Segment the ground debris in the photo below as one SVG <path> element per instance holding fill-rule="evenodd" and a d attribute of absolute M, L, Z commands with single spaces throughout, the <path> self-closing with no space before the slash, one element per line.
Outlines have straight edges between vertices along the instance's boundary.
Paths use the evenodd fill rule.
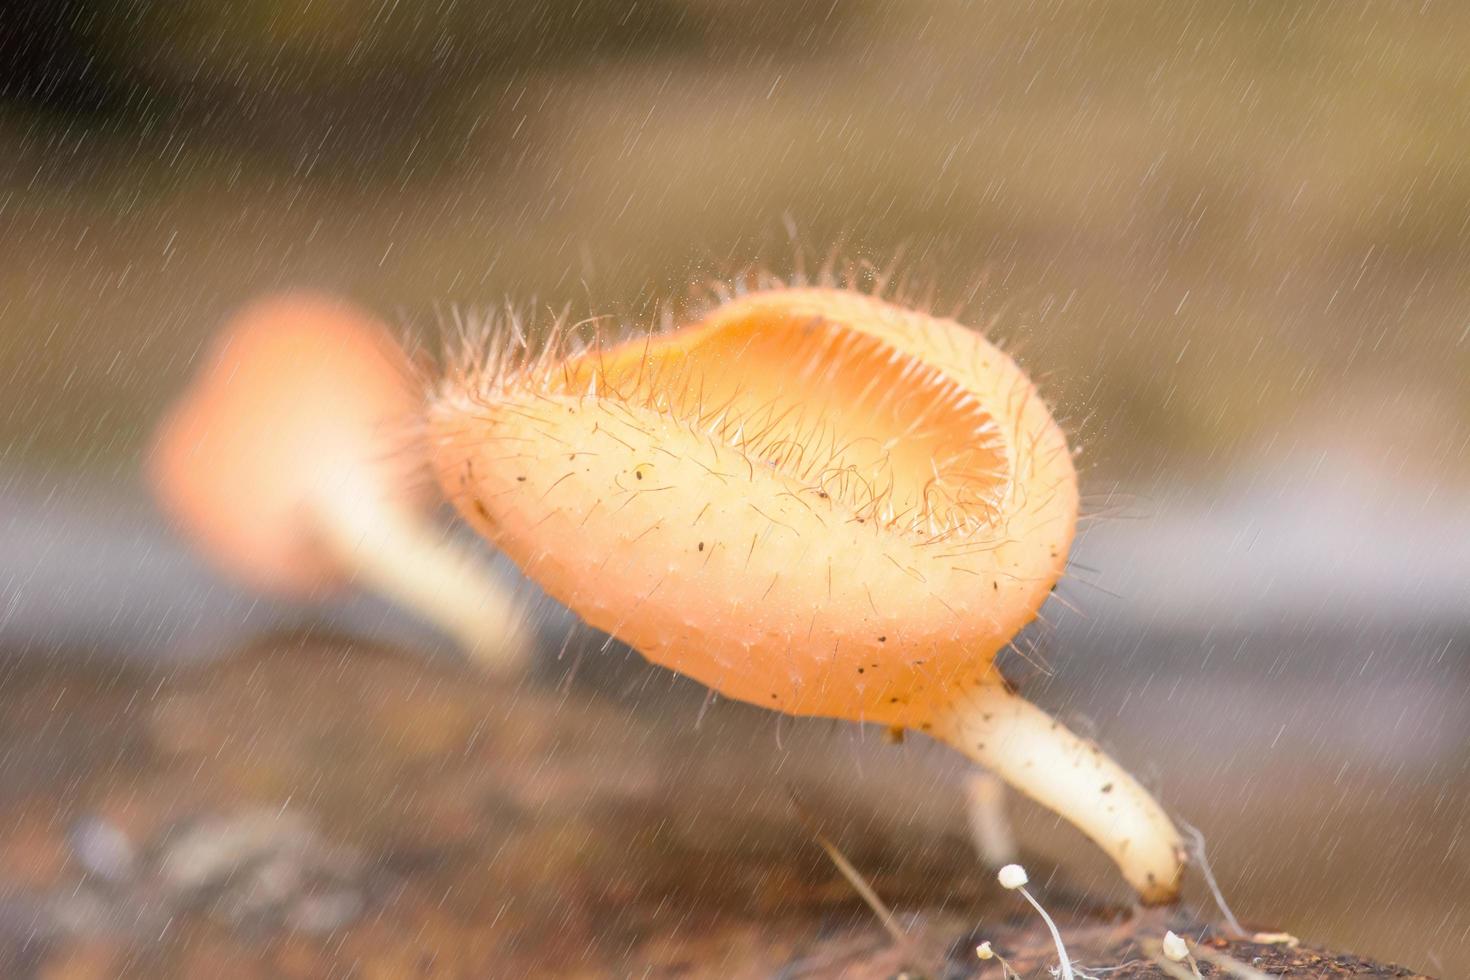
<path fill-rule="evenodd" d="M 900 949 L 818 847 L 779 781 L 761 793 L 754 778 L 734 778 L 752 741 L 733 736 L 742 714 L 721 716 L 725 738 L 676 739 L 608 700 L 548 686 L 498 687 L 458 667 L 328 641 L 283 640 L 165 678 L 59 667 L 26 678 L 14 673 L 0 695 L 0 758 L 50 760 L 14 774 L 0 794 L 0 975 L 53 977 L 541 977 L 1001 978 L 998 965 L 977 960 L 974 947 L 987 939 L 1025 978 L 1048 978 L 1056 956 L 1044 926 L 977 869 L 966 838 L 897 830 L 850 800 L 835 803 L 817 785 L 800 786 L 803 802 L 891 908 L 910 942 Z M 1420 975 L 1312 948 L 1227 940 L 1180 911 L 1098 908 L 1051 884 L 1039 894 L 1059 923 L 1080 975 L 1111 980 L 1166 977 L 1144 951 L 1170 928 L 1272 976 L 1410 978 Z M 1204 977 L 1227 977 L 1215 963 L 1201 959 Z M 104 744 L 80 735 L 106 731 Z"/>

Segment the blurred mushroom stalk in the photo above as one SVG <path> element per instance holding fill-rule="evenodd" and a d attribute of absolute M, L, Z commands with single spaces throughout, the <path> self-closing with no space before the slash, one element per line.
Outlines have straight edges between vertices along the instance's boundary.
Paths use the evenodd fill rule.
<path fill-rule="evenodd" d="M 207 363 L 158 429 L 148 470 L 158 501 L 202 552 L 227 574 L 260 591 L 315 601 L 353 583 L 394 601 L 445 632 L 483 665 L 499 670 L 516 671 L 526 658 L 528 635 L 515 602 L 482 561 L 452 543 L 431 516 L 438 500 L 424 476 L 423 451 L 416 432 L 422 405 L 410 360 L 382 323 L 334 298 L 285 294 L 260 301 L 237 314 L 218 334 Z"/>
<path fill-rule="evenodd" d="M 498 670 L 514 671 L 528 655 L 531 641 L 515 598 L 493 576 L 482 560 L 453 540 L 445 529 L 385 502 L 373 486 L 348 483 L 333 492 L 331 505 L 320 508 L 317 524 L 326 547 L 352 575 L 353 585 L 389 600 L 438 628 L 478 662 Z"/>

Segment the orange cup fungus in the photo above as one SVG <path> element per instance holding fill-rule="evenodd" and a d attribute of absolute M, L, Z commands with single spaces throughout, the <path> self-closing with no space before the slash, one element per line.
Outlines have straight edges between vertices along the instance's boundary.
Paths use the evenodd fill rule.
<path fill-rule="evenodd" d="M 1184 866 L 1183 844 L 1165 813 L 1140 784 L 1098 749 L 1014 693 L 993 665 L 996 655 L 1035 616 L 1062 572 L 1078 516 L 1077 480 L 1066 440 L 1034 386 L 1008 356 L 964 326 L 854 292 L 828 288 L 777 288 L 733 298 L 690 327 L 577 350 L 553 343 L 532 354 L 506 340 L 443 382 L 430 407 L 430 453 L 442 485 L 467 519 L 548 591 L 592 625 L 629 643 L 650 659 L 733 697 L 795 715 L 827 716 L 919 730 L 948 743 L 1075 824 L 1108 853 L 1147 902 L 1175 898 Z"/>
<path fill-rule="evenodd" d="M 521 659 L 526 638 L 514 606 L 486 569 L 453 547 L 428 517 L 437 497 L 420 477 L 424 460 L 404 454 L 403 427 L 421 416 L 421 397 L 409 358 L 381 324 L 343 303 L 323 296 L 285 295 L 258 302 L 236 315 L 218 335 L 204 367 L 158 428 L 149 462 L 149 476 L 160 504 L 220 568 L 255 589 L 308 599 L 358 580 L 411 609 L 493 664 L 507 665 Z"/>

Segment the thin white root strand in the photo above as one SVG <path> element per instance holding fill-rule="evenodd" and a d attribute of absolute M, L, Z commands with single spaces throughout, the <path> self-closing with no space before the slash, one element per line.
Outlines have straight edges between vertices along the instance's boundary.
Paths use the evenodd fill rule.
<path fill-rule="evenodd" d="M 1214 875 L 1206 853 L 1206 842 L 1202 831 L 1180 818 L 1179 824 L 1191 839 L 1191 850 L 1209 890 L 1217 906 L 1226 920 L 1228 926 L 1237 938 L 1246 938 L 1250 935 L 1243 927 L 1226 901 L 1222 891 Z"/>
<path fill-rule="evenodd" d="M 377 502 L 365 494 L 346 492 L 334 495 L 331 506 L 319 506 L 321 524 L 330 548 L 365 587 L 382 595 L 445 632 L 469 655 L 494 673 L 512 675 L 524 669 L 529 658 L 531 637 L 513 597 L 481 561 L 446 537 L 432 524 Z"/>
<path fill-rule="evenodd" d="M 974 771 L 965 776 L 966 813 L 973 841 L 982 863 L 988 868 L 995 869 L 1015 861 L 1019 855 L 1012 826 L 1005 808 L 1006 787 L 1003 781 L 992 773 L 985 771 Z"/>
<path fill-rule="evenodd" d="M 1070 821 L 1111 857 L 1146 904 L 1172 902 L 1178 895 L 1187 854 L 1180 836 L 1164 810 L 1138 782 L 1091 741 L 1083 739 L 997 681 L 970 690 L 934 717 L 932 733 L 1034 800 Z"/>

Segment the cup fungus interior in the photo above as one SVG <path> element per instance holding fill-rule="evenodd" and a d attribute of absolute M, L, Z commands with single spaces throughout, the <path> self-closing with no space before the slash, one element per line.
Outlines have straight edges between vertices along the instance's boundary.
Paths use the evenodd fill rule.
<path fill-rule="evenodd" d="M 563 391 L 584 392 L 692 421 L 758 464 L 844 504 L 855 515 L 926 535 L 954 534 L 998 523 L 1009 473 L 1006 446 L 998 421 L 977 398 L 939 368 L 872 336 L 820 315 L 759 308 L 744 317 L 691 333 L 586 356 L 567 365 Z"/>

